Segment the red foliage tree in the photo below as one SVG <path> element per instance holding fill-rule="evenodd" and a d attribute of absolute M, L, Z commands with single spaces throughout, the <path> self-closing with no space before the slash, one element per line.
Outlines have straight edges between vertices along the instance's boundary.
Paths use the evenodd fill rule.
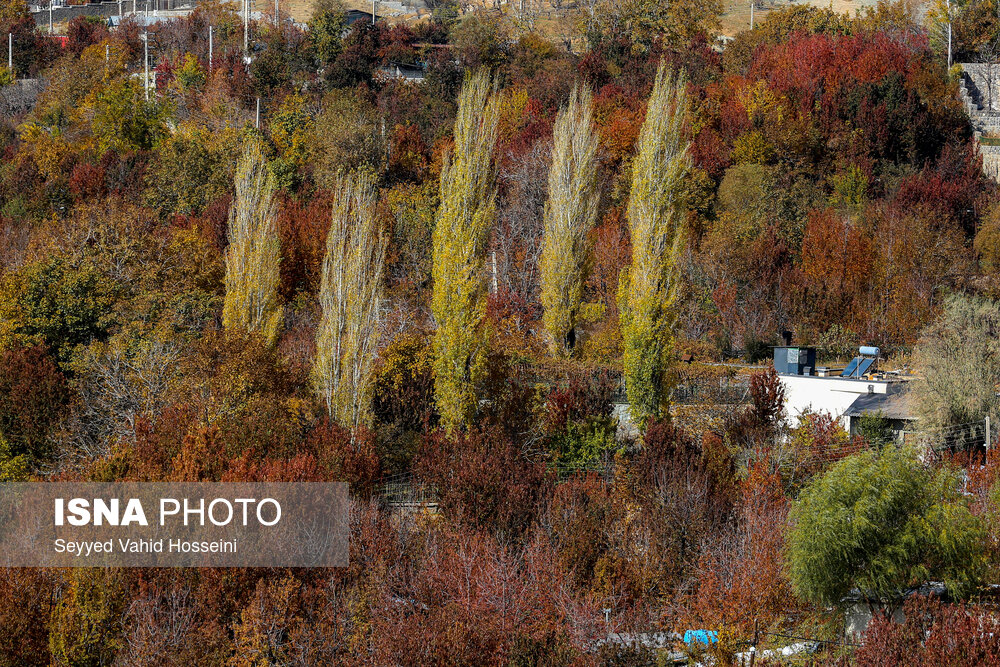
<path fill-rule="evenodd" d="M 326 239 L 331 220 L 331 203 L 329 197 L 322 193 L 306 201 L 285 197 L 280 208 L 278 224 L 282 250 L 281 273 L 281 291 L 283 298 L 290 299 L 299 291 L 315 293 L 319 286 L 322 262 L 326 248 Z"/>
<path fill-rule="evenodd" d="M 306 439 L 305 444 L 308 450 L 313 452 L 323 472 L 323 478 L 335 481 L 345 481 L 349 483 L 352 495 L 359 497 L 368 497 L 373 491 L 376 483 L 381 476 L 381 464 L 377 453 L 374 435 L 365 429 L 361 429 L 353 434 L 335 422 L 324 417 L 310 432 Z"/>
<path fill-rule="evenodd" d="M 0 435 L 9 442 L 14 455 L 26 453 L 34 457 L 45 457 L 49 451 L 49 435 L 69 401 L 71 395 L 66 379 L 43 346 L 9 348 L 0 355 Z"/>
<path fill-rule="evenodd" d="M 982 667 L 994 667 L 1000 664 L 1000 623 L 991 609 L 972 605 L 945 604 L 934 598 L 914 596 L 903 605 L 905 622 L 898 623 L 884 615 L 875 615 L 862 637 L 862 644 L 853 654 L 851 664 L 860 667 L 927 667 L 943 665 L 964 665 Z"/>
<path fill-rule="evenodd" d="M 438 430 L 427 438 L 415 462 L 415 470 L 422 480 L 438 489 L 441 509 L 458 524 L 482 527 L 510 537 L 521 536 L 534 521 L 540 505 L 550 493 L 552 479 L 542 463 L 531 461 L 515 440 L 497 429 L 482 429 L 460 433 L 450 437 Z"/>
<path fill-rule="evenodd" d="M 67 27 L 67 39 L 66 50 L 77 57 L 88 47 L 98 43 L 111 36 L 103 20 L 93 20 L 98 17 L 79 16 L 70 20 Z"/>
<path fill-rule="evenodd" d="M 708 539 L 695 568 L 697 584 L 690 611 L 693 622 L 733 626 L 748 634 L 756 624 L 767 627 L 797 607 L 784 570 L 784 537 L 789 503 L 784 494 L 780 474 L 766 472 L 761 464 L 751 466 L 747 477 L 740 485 L 740 500 L 731 523 Z"/>
<path fill-rule="evenodd" d="M 579 665 L 585 646 L 595 639 L 597 611 L 577 601 L 564 589 L 554 555 L 543 540 L 534 540 L 522 547 L 507 547 L 492 537 L 471 531 L 451 528 L 429 532 L 422 542 L 422 558 L 414 565 L 406 591 L 398 595 L 384 594 L 373 617 L 376 659 L 380 664 Z"/>

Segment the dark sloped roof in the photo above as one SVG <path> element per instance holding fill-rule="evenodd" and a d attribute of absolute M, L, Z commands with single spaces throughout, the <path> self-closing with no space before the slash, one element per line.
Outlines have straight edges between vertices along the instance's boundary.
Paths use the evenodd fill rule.
<path fill-rule="evenodd" d="M 881 412 L 886 418 L 896 420 L 916 420 L 917 418 L 910 399 L 910 392 L 904 389 L 890 391 L 884 394 L 869 394 L 859 396 L 849 407 L 844 414 L 851 417 L 856 417 L 864 414 Z"/>

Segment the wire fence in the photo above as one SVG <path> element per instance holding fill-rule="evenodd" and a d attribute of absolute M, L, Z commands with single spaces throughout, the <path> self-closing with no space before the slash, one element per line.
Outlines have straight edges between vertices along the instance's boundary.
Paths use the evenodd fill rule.
<path fill-rule="evenodd" d="M 903 437 L 904 443 L 915 446 L 926 453 L 929 458 L 937 458 L 946 453 L 958 453 L 992 446 L 995 437 L 991 430 L 988 418 L 986 419 L 941 427 L 904 432 Z"/>
<path fill-rule="evenodd" d="M 402 473 L 387 478 L 377 489 L 376 496 L 390 507 L 404 507 L 435 506 L 440 502 L 439 488 L 424 482 L 417 476 L 412 473 Z M 554 476 L 557 483 L 565 482 L 575 475 L 593 473 L 606 482 L 610 482 L 615 473 L 615 465 L 613 461 L 592 461 L 578 464 L 547 464 L 547 468 Z"/>
<path fill-rule="evenodd" d="M 383 502 L 392 507 L 411 507 L 437 505 L 439 498 L 437 487 L 423 483 L 411 473 L 405 473 L 390 477 L 379 487 L 377 495 Z"/>

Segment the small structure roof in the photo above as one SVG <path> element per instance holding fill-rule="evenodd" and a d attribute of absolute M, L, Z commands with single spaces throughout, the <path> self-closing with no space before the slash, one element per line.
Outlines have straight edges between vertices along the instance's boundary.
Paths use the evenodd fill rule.
<path fill-rule="evenodd" d="M 894 420 L 904 420 L 911 421 L 917 419 L 910 392 L 905 388 L 902 388 L 884 393 L 863 394 L 857 397 L 844 413 L 848 417 L 857 417 L 867 413 L 876 413 L 881 412 L 884 417 Z"/>

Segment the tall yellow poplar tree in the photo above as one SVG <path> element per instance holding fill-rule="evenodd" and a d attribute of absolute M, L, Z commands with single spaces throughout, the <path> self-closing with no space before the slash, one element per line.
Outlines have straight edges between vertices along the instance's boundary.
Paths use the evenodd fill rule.
<path fill-rule="evenodd" d="M 225 297 L 223 309 L 223 324 L 226 331 L 258 332 L 268 344 L 273 344 L 277 337 L 283 314 L 278 300 L 280 251 L 280 243 L 277 228 L 277 216 L 274 179 L 267 166 L 259 139 L 250 139 L 237 163 L 235 179 L 235 198 L 229 217 L 229 244 L 225 259 Z"/>
<path fill-rule="evenodd" d="M 548 185 L 548 199 L 545 206 L 543 247 L 540 260 L 541 300 L 544 309 L 543 322 L 549 337 L 550 350 L 555 357 L 569 358 L 575 344 L 575 329 L 582 296 L 584 276 L 589 253 L 588 236 L 596 221 L 599 199 L 596 157 L 598 141 L 592 126 L 592 106 L 590 89 L 585 86 L 581 89 L 574 87 L 567 107 L 558 113 L 554 127 L 554 145 Z"/>
<path fill-rule="evenodd" d="M 444 425 L 451 430 L 466 423 L 473 416 L 476 406 L 475 382 L 481 377 L 485 340 L 482 324 L 486 304 L 485 259 L 489 231 L 496 217 L 495 194 L 496 173 L 493 158 L 499 113 L 495 84 L 485 71 L 466 77 L 460 97 L 454 132 L 454 149 L 446 158 L 441 174 L 440 199 L 433 235 L 433 287 L 432 311 L 437 327 L 434 338 L 436 403 Z"/>
<path fill-rule="evenodd" d="M 386 249 L 386 237 L 380 233 L 375 215 L 376 189 L 372 176 L 363 175 L 356 177 L 340 177 L 335 184 L 332 217 L 322 269 L 319 297 L 322 313 L 317 333 L 317 350 L 312 373 L 314 389 L 326 406 L 329 415 L 348 429 L 371 423 L 371 385 L 378 335 L 379 311 L 382 295 L 382 279 Z"/>
<path fill-rule="evenodd" d="M 618 296 L 623 347 L 623 367 L 626 391 L 633 419 L 641 428 L 649 418 L 663 416 L 667 406 L 668 376 L 673 339 L 672 331 L 676 316 L 680 258 L 684 244 L 683 228 L 685 213 L 682 197 L 683 181 L 691 165 L 684 125 L 688 107 L 685 77 L 660 66 L 648 104 L 647 114 L 637 142 L 637 150 L 632 169 L 631 190 L 627 213 L 632 242 L 631 264 L 622 272 Z"/>

